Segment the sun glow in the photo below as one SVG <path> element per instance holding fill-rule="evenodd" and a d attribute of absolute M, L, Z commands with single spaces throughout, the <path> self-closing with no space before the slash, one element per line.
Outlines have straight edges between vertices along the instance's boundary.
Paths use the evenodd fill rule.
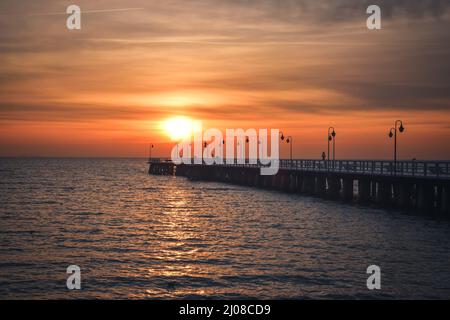
<path fill-rule="evenodd" d="M 193 133 L 197 126 L 193 120 L 187 117 L 175 117 L 165 120 L 162 124 L 163 131 L 174 141 L 177 141 L 185 139 L 190 137 Z"/>

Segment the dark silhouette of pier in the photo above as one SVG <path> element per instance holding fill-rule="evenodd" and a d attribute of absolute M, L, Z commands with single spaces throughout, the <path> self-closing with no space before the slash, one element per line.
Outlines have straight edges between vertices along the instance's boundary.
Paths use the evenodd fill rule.
<path fill-rule="evenodd" d="M 150 159 L 149 164 L 149 174 L 184 176 L 192 180 L 215 181 L 313 196 L 336 200 L 398 209 L 405 211 L 415 211 L 430 214 L 441 214 L 450 215 L 450 161 L 398 161 L 352 160 L 279 160 L 279 170 L 276 175 L 268 176 L 260 175 L 260 165 L 247 164 L 225 164 L 221 165 L 189 164 L 176 165 L 169 160 L 159 159 Z"/>

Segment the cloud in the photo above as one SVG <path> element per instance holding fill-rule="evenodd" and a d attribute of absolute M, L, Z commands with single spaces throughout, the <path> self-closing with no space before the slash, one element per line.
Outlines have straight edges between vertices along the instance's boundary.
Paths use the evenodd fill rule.
<path fill-rule="evenodd" d="M 125 121 L 136 121 L 144 119 L 148 119 L 161 117 L 167 115 L 166 107 L 157 107 L 151 108 L 139 106 L 123 106 L 119 105 L 113 106 L 109 105 L 75 104 L 61 103 L 57 104 L 27 103 L 0 103 L 0 121 L 46 122 L 89 122 L 94 123 L 98 121 L 116 120 Z"/>
<path fill-rule="evenodd" d="M 330 1 L 256 0 L 206 0 L 153 2 L 138 0 L 127 1 L 128 10 L 121 1 L 109 1 L 78 1 L 83 12 L 92 12 L 84 17 L 81 32 L 70 32 L 65 27 L 65 15 L 47 15 L 65 11 L 65 4 L 57 1 L 2 1 L 0 5 L 1 20 L 0 57 L 4 63 L 0 67 L 0 96 L 2 119 L 46 119 L 77 119 L 120 118 L 133 119 L 141 117 L 159 116 L 170 111 L 161 103 L 148 103 L 147 109 L 125 102 L 122 108 L 118 102 L 102 101 L 99 97 L 136 95 L 149 96 L 180 91 L 211 92 L 223 98 L 218 102 L 185 106 L 195 115 L 207 117 L 231 117 L 235 111 L 240 117 L 251 117 L 252 112 L 262 114 L 291 112 L 308 113 L 333 113 L 342 111 L 399 109 L 404 110 L 450 110 L 450 38 L 449 1 L 377 0 L 390 24 L 377 34 L 365 30 L 365 8 L 373 1 L 341 0 Z M 78 96 L 92 96 L 90 107 L 77 105 Z"/>

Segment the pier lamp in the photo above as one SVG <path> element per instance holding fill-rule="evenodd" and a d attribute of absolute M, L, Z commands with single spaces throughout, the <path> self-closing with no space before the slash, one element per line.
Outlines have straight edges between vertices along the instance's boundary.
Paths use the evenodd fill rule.
<path fill-rule="evenodd" d="M 389 134 L 389 138 L 392 138 L 394 135 L 393 131 L 395 131 L 395 128 L 391 128 Z"/>
<path fill-rule="evenodd" d="M 286 144 L 287 142 L 290 146 L 290 159 L 292 165 L 292 159 L 293 161 L 292 155 L 293 141 L 292 136 L 288 136 L 286 139 Z"/>
<path fill-rule="evenodd" d="M 279 133 L 280 140 L 283 141 L 285 140 L 285 137 L 283 132 L 281 130 Z"/>
<path fill-rule="evenodd" d="M 155 146 L 151 143 L 150 142 L 149 151 L 149 161 L 151 161 L 152 157 L 152 150 L 154 147 Z"/>
<path fill-rule="evenodd" d="M 335 153 L 335 139 L 336 135 L 335 128 L 333 127 L 329 127 L 328 130 L 328 160 L 330 160 L 330 142 L 332 142 L 333 161 L 333 165 L 334 167 Z M 328 161 L 327 163 L 329 163 Z"/>
<path fill-rule="evenodd" d="M 204 145 L 204 151 L 203 151 L 204 153 L 206 149 L 208 145 L 208 144 L 205 140 Z"/>
<path fill-rule="evenodd" d="M 389 138 L 395 137 L 394 138 L 394 167 L 395 173 L 397 170 L 397 132 L 403 133 L 405 129 L 401 120 L 396 120 L 394 125 L 395 126 L 391 128 L 389 132 Z"/>

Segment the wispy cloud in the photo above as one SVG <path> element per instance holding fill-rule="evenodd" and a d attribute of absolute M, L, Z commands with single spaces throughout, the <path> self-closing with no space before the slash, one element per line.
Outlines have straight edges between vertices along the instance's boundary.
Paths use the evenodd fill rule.
<path fill-rule="evenodd" d="M 42 16 L 67 15 L 66 11 L 61 11 L 59 12 L 38 12 L 10 13 L 0 13 L 0 16 L 7 16 L 16 17 L 20 16 L 29 17 L 38 16 Z M 129 11 L 142 10 L 145 8 L 115 8 L 113 9 L 107 9 L 85 10 L 81 10 L 82 14 L 103 13 L 126 12 Z"/>

